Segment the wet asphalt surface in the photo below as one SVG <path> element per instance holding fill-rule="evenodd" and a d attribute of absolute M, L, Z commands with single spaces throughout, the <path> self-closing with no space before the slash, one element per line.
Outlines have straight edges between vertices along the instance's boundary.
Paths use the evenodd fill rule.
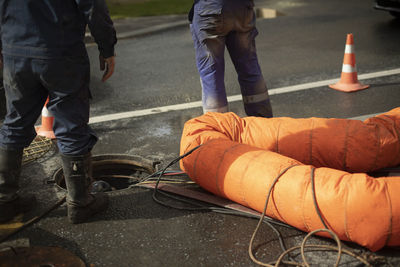
<path fill-rule="evenodd" d="M 184 211 L 165 207 L 154 202 L 151 189 L 133 188 L 109 193 L 111 202 L 108 210 L 95 216 L 92 221 L 78 225 L 69 225 L 64 204 L 33 225 L 14 236 L 11 240 L 29 240 L 30 246 L 59 246 L 67 249 L 94 266 L 255 266 L 247 252 L 250 239 L 258 221 L 253 219 L 202 211 Z M 188 26 L 181 26 L 170 30 L 128 39 L 120 40 L 117 46 L 117 63 L 115 75 L 105 83 L 100 82 L 101 73 L 98 69 L 96 48 L 91 45 L 88 49 L 92 64 L 91 88 L 93 96 L 91 113 L 92 117 L 114 113 L 148 109 L 154 109 L 154 114 L 91 124 L 100 139 L 92 154 L 117 154 L 136 155 L 152 162 L 159 161 L 163 167 L 179 155 L 180 136 L 184 122 L 202 114 L 201 107 L 158 113 L 159 107 L 197 101 L 201 98 L 200 84 L 194 61 L 194 52 Z M 359 74 L 395 69 L 400 65 L 400 22 L 393 20 L 389 14 L 374 10 L 372 1 L 323 1 L 312 0 L 308 1 L 259 1 L 258 5 L 279 9 L 285 15 L 272 19 L 258 20 L 257 46 L 259 59 L 268 87 L 272 89 L 318 81 L 339 78 L 341 69 L 346 33 L 354 33 L 356 60 Z M 349 94 L 336 91 L 325 86 L 296 92 L 271 95 L 274 116 L 307 117 L 326 117 L 349 118 L 388 111 L 398 106 L 400 94 L 400 75 L 392 75 L 361 81 L 371 85 L 369 89 Z M 46 183 L 61 166 L 55 147 L 44 156 L 23 167 L 21 185 L 24 191 L 34 192 L 40 204 L 27 217 L 36 216 L 47 209 L 63 196 L 64 192 L 52 184 Z M 282 251 L 275 233 L 265 224 L 255 239 L 256 257 L 265 262 L 275 260 Z M 300 244 L 306 234 L 294 229 L 278 226 L 288 248 Z M 315 266 L 333 266 L 336 257 L 334 253 L 313 252 L 308 255 L 308 260 Z M 227 59 L 226 70 L 226 84 L 228 95 L 236 95 L 240 93 L 232 63 Z M 400 265 L 400 250 L 392 248 L 386 248 L 376 254 L 385 257 L 392 266 Z M 243 107 L 239 100 L 230 103 L 230 110 L 244 117 Z M 363 266 L 351 258 L 344 255 L 340 266 Z M 334 244 L 331 240 L 312 238 L 309 242 L 320 244 Z M 358 253 L 367 252 L 353 243 L 344 246 Z M 179 170 L 178 165 L 173 165 L 170 170 Z M 382 262 L 381 266 L 391 266 Z"/>

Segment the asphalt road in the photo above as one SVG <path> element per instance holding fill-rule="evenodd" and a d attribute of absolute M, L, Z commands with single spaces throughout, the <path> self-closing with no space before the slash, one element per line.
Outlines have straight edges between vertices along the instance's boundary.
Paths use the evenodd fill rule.
<path fill-rule="evenodd" d="M 400 64 L 400 23 L 384 12 L 374 10 L 372 1 L 357 0 L 341 1 L 308 0 L 304 1 L 257 1 L 258 5 L 277 9 L 284 14 L 274 19 L 257 20 L 259 35 L 256 40 L 260 64 L 269 87 L 275 116 L 306 117 L 328 117 L 349 118 L 384 112 L 398 106 L 400 74 L 382 76 L 382 71 L 396 70 Z M 166 208 L 155 203 L 151 197 L 152 191 L 145 189 L 116 191 L 110 193 L 111 205 L 107 211 L 96 216 L 91 222 L 79 225 L 69 225 L 66 216 L 66 207 L 62 206 L 34 225 L 17 234 L 13 239 L 28 239 L 32 246 L 58 246 L 68 249 L 89 263 L 98 266 L 254 266 L 247 253 L 249 240 L 258 221 L 250 219 L 208 212 L 183 211 Z M 88 47 L 92 65 L 92 120 L 91 124 L 99 137 L 99 141 L 93 151 L 94 155 L 115 153 L 141 156 L 152 161 L 161 161 L 162 167 L 179 155 L 179 145 L 182 128 L 185 121 L 203 113 L 198 103 L 201 98 L 199 78 L 195 67 L 193 46 L 188 25 L 155 34 L 119 41 L 117 47 L 117 64 L 114 76 L 104 84 L 100 82 L 101 75 L 97 63 L 97 48 Z M 25 166 L 22 175 L 22 183 L 26 190 L 36 192 L 40 206 L 32 212 L 31 216 L 39 214 L 60 198 L 61 191 L 45 183 L 61 165 L 55 154 L 49 153 L 46 157 Z M 370 73 L 374 77 L 361 81 L 371 85 L 369 89 L 350 94 L 331 90 L 327 85 L 312 87 L 310 83 L 340 78 L 345 42 L 347 33 L 354 33 L 356 59 L 359 76 Z M 282 252 L 273 231 L 264 226 L 256 241 L 257 257 L 264 261 L 274 260 Z M 230 104 L 230 109 L 243 117 L 244 113 L 241 101 L 235 100 L 240 91 L 232 64 L 227 59 L 226 72 L 227 93 L 235 98 Z M 278 227 L 288 247 L 300 244 L 305 234 L 294 229 Z M 335 260 L 335 254 L 316 253 L 309 256 L 310 262 L 316 266 L 332 266 Z M 377 254 L 386 256 L 392 266 L 400 265 L 398 249 L 384 249 Z M 341 266 L 358 266 L 357 262 L 345 256 Z M 358 253 L 366 252 L 362 248 L 351 244 L 344 245 Z M 312 243 L 325 244 L 330 242 L 321 238 L 312 238 Z M 286 87 L 293 88 L 292 92 L 282 93 Z M 298 84 L 302 89 L 293 89 Z"/>
<path fill-rule="evenodd" d="M 356 60 L 359 75 L 398 68 L 399 55 L 400 22 L 393 20 L 388 13 L 374 10 L 370 1 L 312 1 L 282 1 L 277 4 L 273 1 L 265 1 L 273 7 L 277 7 L 285 15 L 272 19 L 257 20 L 259 35 L 256 40 L 260 64 L 269 89 L 339 78 L 341 71 L 346 34 L 354 33 Z M 100 84 L 97 64 L 93 65 L 92 91 L 94 96 L 92 114 L 94 116 L 117 112 L 123 112 L 197 101 L 201 99 L 200 84 L 194 60 L 194 50 L 188 26 L 142 38 L 120 41 L 117 46 L 117 64 L 116 72 L 112 79 L 105 84 Z M 349 117 L 385 111 L 397 105 L 397 98 L 387 97 L 382 101 L 375 94 L 384 95 L 397 92 L 392 86 L 396 83 L 396 77 L 386 77 L 365 82 L 373 84 L 370 90 L 356 94 L 345 94 L 333 91 L 326 87 L 319 88 L 291 94 L 280 94 L 272 97 L 272 104 L 276 116 L 314 116 Z M 229 95 L 240 94 L 236 74 L 227 54 L 226 87 Z M 343 101 L 350 102 L 352 107 L 345 107 L 336 104 Z M 96 62 L 97 52 L 95 48 L 91 50 L 92 60 Z"/>

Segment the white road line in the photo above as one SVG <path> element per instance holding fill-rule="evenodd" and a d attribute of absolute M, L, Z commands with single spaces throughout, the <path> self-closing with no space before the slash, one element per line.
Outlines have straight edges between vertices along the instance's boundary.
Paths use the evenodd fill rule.
<path fill-rule="evenodd" d="M 185 103 L 140 110 L 131 111 L 111 114 L 91 117 L 88 124 L 92 124 L 110 121 L 123 119 L 130 118 L 139 117 L 171 111 L 175 111 L 201 107 L 202 105 L 201 101 L 195 101 L 193 102 Z M 310 89 L 320 87 L 328 86 L 328 85 L 336 83 L 338 79 L 327 80 L 301 84 L 273 89 L 269 89 L 269 94 L 274 95 Z M 376 78 L 393 75 L 400 74 L 400 68 L 390 70 L 371 73 L 358 75 L 359 80 L 371 79 Z M 230 102 L 239 101 L 243 100 L 241 95 L 234 95 L 232 96 L 228 96 L 228 101 Z M 359 117 L 365 117 L 364 115 Z"/>
<path fill-rule="evenodd" d="M 166 112 L 171 111 L 183 110 L 187 109 L 201 107 L 203 102 L 199 101 L 195 101 L 195 102 L 186 103 L 160 107 L 153 108 L 141 110 L 111 114 L 99 116 L 91 117 L 89 120 L 89 124 L 99 123 L 109 121 L 124 119 L 129 118 L 138 117 Z"/>
<path fill-rule="evenodd" d="M 375 114 L 371 114 L 359 116 L 350 118 L 348 119 L 359 120 L 363 121 L 369 118 L 374 117 L 380 114 L 383 114 L 381 113 L 373 113 Z"/>

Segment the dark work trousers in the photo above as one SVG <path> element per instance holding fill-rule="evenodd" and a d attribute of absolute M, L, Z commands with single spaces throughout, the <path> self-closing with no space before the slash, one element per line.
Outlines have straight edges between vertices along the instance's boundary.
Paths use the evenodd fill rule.
<path fill-rule="evenodd" d="M 54 118 L 53 130 L 57 139 L 58 148 L 63 155 L 83 155 L 89 152 L 97 141 L 97 137 L 88 125 L 89 115 L 89 103 L 90 93 L 89 89 L 90 71 L 89 60 L 87 56 L 46 59 L 33 58 L 4 55 L 4 68 L 3 75 L 7 106 L 7 114 L 0 130 L 0 146 L 9 149 L 20 149 L 28 146 L 36 136 L 34 125 L 40 115 L 47 96 L 49 97 L 48 109 Z"/>
<path fill-rule="evenodd" d="M 228 104 L 224 81 L 225 63 L 224 58 L 225 46 L 226 46 L 236 70 L 246 113 L 249 116 L 272 117 L 272 110 L 266 84 L 263 77 L 258 61 L 256 52 L 255 39 L 258 33 L 255 24 L 254 2 L 250 0 L 235 0 L 225 1 L 221 4 L 222 1 L 214 0 L 209 1 L 199 0 L 194 6 L 194 14 L 191 26 L 191 31 L 196 54 L 196 62 L 200 77 L 202 88 L 202 100 L 204 113 L 208 111 L 217 112 L 228 112 Z"/>

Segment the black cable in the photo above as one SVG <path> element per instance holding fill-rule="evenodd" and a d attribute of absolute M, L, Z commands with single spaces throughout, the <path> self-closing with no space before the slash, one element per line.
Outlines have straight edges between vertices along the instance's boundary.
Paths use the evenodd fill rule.
<path fill-rule="evenodd" d="M 33 217 L 32 219 L 28 221 L 18 228 L 14 230 L 0 239 L 0 243 L 4 242 L 14 235 L 18 233 L 29 226 L 39 221 L 40 220 L 52 211 L 62 205 L 66 200 L 66 196 L 65 196 L 59 200 L 53 205 L 42 213 L 41 215 Z"/>
<path fill-rule="evenodd" d="M 311 180 L 311 185 L 313 197 L 314 206 L 319 217 L 322 223 L 326 229 L 329 229 L 327 225 L 323 219 L 322 215 L 319 209 L 316 197 L 315 186 L 315 168 L 313 167 L 312 166 L 310 178 Z"/>
<path fill-rule="evenodd" d="M 261 262 L 257 260 L 253 254 L 252 250 L 252 246 L 256 235 L 260 226 L 263 221 L 264 216 L 265 217 L 268 205 L 269 199 L 271 195 L 273 189 L 280 178 L 280 177 L 293 167 L 297 166 L 300 164 L 297 164 L 289 166 L 282 171 L 281 172 L 274 180 L 271 185 L 268 192 L 264 208 L 257 225 L 255 231 L 254 231 L 249 244 L 248 252 L 251 259 L 256 263 L 260 264 Z M 274 230 L 271 224 L 267 223 L 267 225 L 271 227 Z M 283 251 L 287 251 L 284 245 L 283 247 Z M 291 258 L 291 257 L 288 253 L 288 257 Z"/>
<path fill-rule="evenodd" d="M 237 211 L 233 211 L 225 208 L 215 207 L 206 207 L 196 202 L 181 198 L 175 196 L 158 190 L 158 186 L 161 180 L 163 175 L 168 168 L 178 162 L 185 157 L 189 155 L 200 147 L 202 145 L 199 145 L 188 152 L 178 157 L 172 161 L 163 169 L 159 171 L 154 174 L 148 176 L 148 178 L 154 177 L 158 173 L 158 177 L 153 193 L 153 200 L 159 204 L 168 207 L 180 210 L 211 211 L 223 214 L 225 214 L 246 217 L 256 219 L 260 218 L 260 222 L 264 222 L 275 232 L 278 237 L 279 243 L 283 251 L 286 251 L 286 249 L 283 238 L 281 234 L 272 224 L 275 224 L 289 228 L 294 228 L 288 225 L 281 222 L 276 221 L 271 218 L 265 216 L 265 214 L 261 218 L 256 215 L 251 215 L 243 212 Z M 157 193 L 161 194 L 167 197 L 183 202 L 193 205 L 198 207 L 182 207 L 166 203 L 158 199 L 156 196 Z M 285 169 L 276 179 L 273 184 L 275 184 L 279 178 L 287 171 Z M 290 255 L 287 256 L 291 259 Z M 290 166 L 288 169 L 294 166 Z M 271 191 L 273 187 L 272 185 Z"/>
<path fill-rule="evenodd" d="M 189 155 L 200 147 L 202 145 L 199 145 L 192 149 L 186 153 L 176 158 L 169 163 L 165 168 L 158 172 L 159 174 L 158 178 L 156 182 L 152 197 L 154 201 L 161 205 L 168 207 L 177 209 L 182 210 L 209 210 L 209 208 L 208 207 L 204 207 L 197 203 L 188 200 L 184 200 L 181 198 L 177 198 L 177 197 L 158 190 L 158 187 L 161 180 L 161 178 L 167 169 L 171 166 L 178 162 L 182 159 Z M 196 208 L 190 207 L 181 207 L 169 204 L 166 203 L 160 200 L 156 197 L 157 192 L 165 196 L 172 198 L 176 200 L 181 201 L 197 206 Z"/>

